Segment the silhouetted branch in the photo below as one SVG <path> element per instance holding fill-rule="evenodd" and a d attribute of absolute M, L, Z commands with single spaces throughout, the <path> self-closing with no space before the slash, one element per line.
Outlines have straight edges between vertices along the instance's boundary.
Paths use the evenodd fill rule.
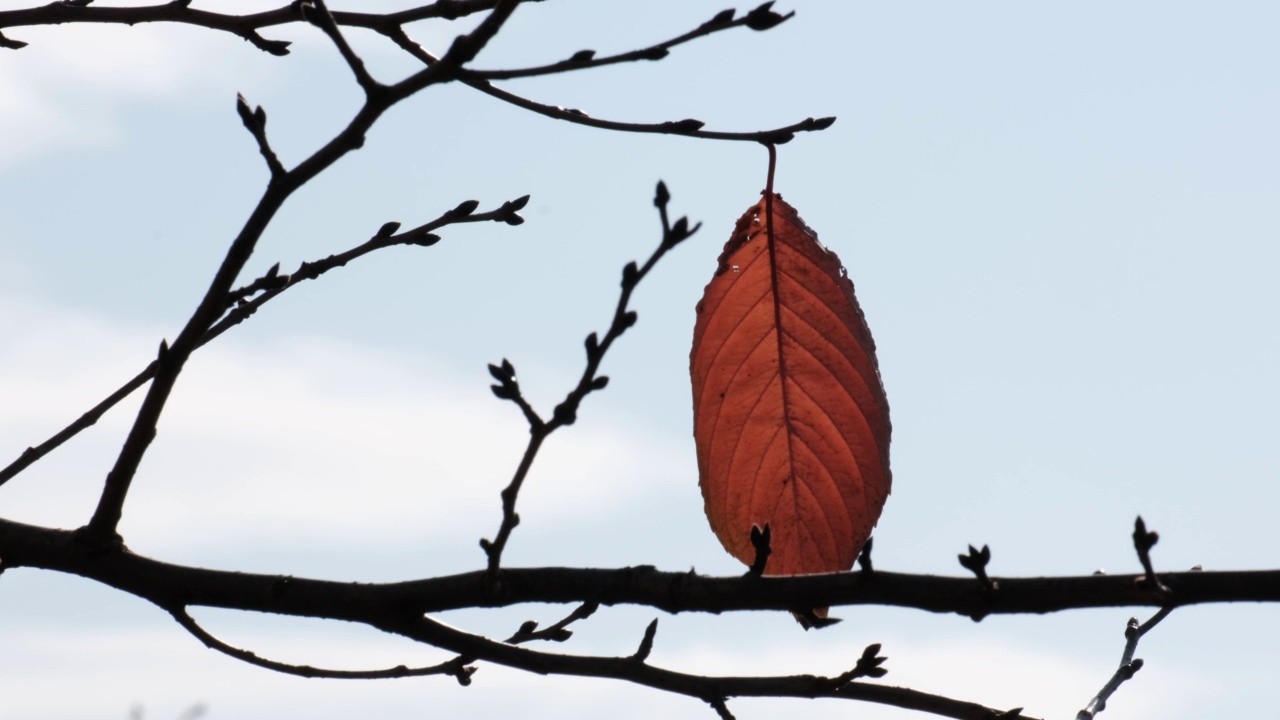
<path fill-rule="evenodd" d="M 277 9 L 243 15 L 226 14 L 191 8 L 187 2 L 168 2 L 156 5 L 135 7 L 92 6 L 77 7 L 61 2 L 51 2 L 43 6 L 18 10 L 0 11 L 0 28 L 73 23 L 119 24 L 132 26 L 145 23 L 162 22 L 191 25 L 234 34 L 250 42 L 256 47 L 271 54 L 281 56 L 289 53 L 290 42 L 264 39 L 257 31 L 263 28 L 306 21 L 301 12 L 299 2 L 292 2 Z M 440 0 L 417 7 L 389 13 L 332 12 L 335 24 L 381 31 L 420 20 L 437 19 L 452 20 L 493 9 L 499 0 Z M 0 46 L 18 49 L 28 44 L 10 40 Z M 538 2 L 542 0 L 521 0 L 525 2 Z"/>
<path fill-rule="evenodd" d="M 482 538 L 480 544 L 489 559 L 487 564 L 490 583 L 496 583 L 502 554 L 511 534 L 520 521 L 516 508 L 519 493 L 544 440 L 561 427 L 574 424 L 581 401 L 591 392 L 604 389 L 608 383 L 608 376 L 597 375 L 602 359 L 615 340 L 637 321 L 637 314 L 627 307 L 636 286 L 666 253 L 698 230 L 701 224 L 689 227 L 687 218 L 682 217 L 673 224 L 668 220 L 667 205 L 671 195 L 660 180 L 654 205 L 658 207 L 663 230 L 661 242 L 641 268 L 633 260 L 624 267 L 620 294 L 610 326 L 601 340 L 594 331 L 587 337 L 585 343 L 587 362 L 578 383 L 554 409 L 550 420 L 544 420 L 524 398 L 515 379 L 514 367 L 505 358 L 501 366 L 489 365 L 490 374 L 500 383 L 491 387 L 496 396 L 517 403 L 529 424 L 530 437 L 525 450 L 509 484 L 501 491 L 502 519 L 495 539 Z"/>
<path fill-rule="evenodd" d="M 266 113 L 260 105 L 251 111 L 245 97 L 237 94 L 237 111 L 241 118 L 243 123 L 255 140 L 270 170 L 272 180 L 279 180 L 286 172 L 279 159 L 270 146 L 265 130 L 266 120 Z"/>
<path fill-rule="evenodd" d="M 566 60 L 540 66 L 506 70 L 468 70 L 466 77 L 484 80 L 501 80 L 549 75 L 622 63 L 642 61 L 654 61 L 664 59 L 672 48 L 708 35 L 742 26 L 753 26 L 759 30 L 765 30 L 775 26 L 794 16 L 794 12 L 783 15 L 771 10 L 772 2 L 768 2 L 739 18 L 735 18 L 735 11 L 731 9 L 722 12 L 696 28 L 671 39 L 639 49 L 598 58 L 592 50 L 579 51 Z"/>
<path fill-rule="evenodd" d="M 111 586 L 165 607 L 207 606 L 363 622 L 388 612 L 409 615 L 466 608 L 510 606 L 525 603 L 583 603 L 644 605 L 672 613 L 765 610 L 786 611 L 796 607 L 883 605 L 962 615 L 1045 613 L 1084 608 L 1164 606 L 1132 575 L 1000 578 L 999 601 L 994 603 L 973 578 L 896 573 L 880 569 L 867 583 L 855 572 L 800 576 L 716 577 L 687 572 L 669 572 L 646 566 L 611 569 L 583 568 L 503 568 L 500 587 L 490 587 L 485 570 L 397 583 L 347 583 L 204 569 L 159 562 L 120 549 L 96 548 L 77 541 L 74 531 L 43 528 L 0 518 L 0 556 L 8 567 L 33 567 L 74 574 Z M 1175 594 L 1174 607 L 1223 602 L 1280 602 L 1280 570 L 1166 573 L 1165 581 Z"/>
<path fill-rule="evenodd" d="M 206 293 L 172 345 L 162 342 L 153 379 L 112 469 L 108 472 L 97 507 L 81 535 L 86 542 L 100 547 L 121 543 L 116 531 L 132 479 L 156 434 L 158 420 L 187 359 L 225 310 L 225 300 L 255 248 L 259 238 L 289 195 L 342 157 L 363 145 L 365 134 L 377 119 L 395 104 L 437 82 L 448 80 L 456 70 L 476 56 L 507 20 L 521 0 L 500 0 L 473 32 L 458 37 L 440 62 L 383 91 L 367 94 L 364 104 L 341 132 L 295 168 L 273 176 L 259 202 L 229 248 Z M 266 121 L 258 113 L 240 112 L 252 132 L 255 126 L 261 129 Z"/>
<path fill-rule="evenodd" d="M 622 122 L 595 118 L 578 109 L 569 109 L 537 102 L 497 87 L 484 79 L 472 76 L 469 72 L 461 72 L 456 79 L 472 88 L 516 106 L 550 118 L 602 129 L 625 132 L 667 134 L 697 138 L 782 144 L 794 138 L 795 133 L 825 130 L 835 122 L 835 117 L 811 118 L 780 128 L 750 132 L 727 132 L 702 130 L 705 123 L 695 119 L 649 123 Z M 399 28 L 384 32 L 396 44 L 429 66 L 440 61 L 415 42 Z"/>
<path fill-rule="evenodd" d="M 529 200 L 528 195 L 506 202 L 498 209 L 474 214 L 474 201 L 468 201 L 433 220 L 399 233 L 400 223 L 387 223 L 368 241 L 349 250 L 314 261 L 304 262 L 292 273 L 282 276 L 270 271 L 248 285 L 228 293 L 226 304 L 231 310 L 208 330 L 196 346 L 202 347 L 250 317 L 267 302 L 302 282 L 313 279 L 377 250 L 400 245 L 431 246 L 441 239 L 432 232 L 457 223 L 500 222 L 510 225 L 517 225 L 524 221 L 517 213 Z M 36 446 L 27 448 L 21 455 L 0 471 L 0 485 L 15 477 L 28 467 L 82 431 L 92 426 L 109 410 L 155 376 L 158 364 L 154 361 L 110 395 L 56 434 Z"/>
<path fill-rule="evenodd" d="M 540 630 L 536 621 L 526 621 L 517 632 L 505 641 L 510 644 L 518 644 L 532 640 L 545 640 L 555 642 L 563 642 L 569 639 L 573 633 L 566 628 L 573 623 L 591 616 L 599 609 L 599 603 L 588 602 L 582 604 L 563 619 L 552 625 Z"/>
<path fill-rule="evenodd" d="M 330 12 L 324 0 L 305 0 L 298 5 L 307 20 L 321 29 L 333 42 L 367 96 L 386 89 L 370 75 L 363 61 L 353 50 L 343 35 L 334 17 Z"/>
<path fill-rule="evenodd" d="M 203 629 L 185 609 L 171 610 L 172 617 L 186 630 L 209 648 L 246 663 L 284 674 L 310 678 L 347 679 L 386 679 L 446 674 L 455 676 L 458 672 L 456 661 L 450 661 L 431 666 L 411 668 L 403 665 L 385 669 L 356 671 L 317 668 L 309 665 L 297 665 L 265 659 L 252 652 L 225 643 Z"/>
<path fill-rule="evenodd" d="M 998 715 L 1001 711 L 975 703 L 935 695 L 912 689 L 851 681 L 835 682 L 840 678 L 809 675 L 740 677 L 693 675 L 658 667 L 638 660 L 638 655 L 614 657 L 571 655 L 538 651 L 496 642 L 423 617 L 412 620 L 391 619 L 379 625 L 380 629 L 438 647 L 443 647 L 464 655 L 535 673 L 616 679 L 696 698 L 711 703 L 713 707 L 730 697 L 789 697 L 806 698 L 827 697 L 878 703 L 964 720 L 987 720 Z M 1018 712 L 1005 717 L 1033 720 Z M 650 638 L 655 625 L 651 624 L 645 638 Z"/>
<path fill-rule="evenodd" d="M 1126 642 L 1119 666 L 1113 675 L 1100 691 L 1076 716 L 1076 720 L 1091 720 L 1106 708 L 1106 702 L 1123 683 L 1133 677 L 1143 666 L 1143 659 L 1133 657 L 1140 639 L 1172 612 L 1173 606 L 1166 606 L 1160 610 L 1145 623 L 1139 625 L 1137 618 L 1131 618 L 1126 625 L 1125 634 Z"/>

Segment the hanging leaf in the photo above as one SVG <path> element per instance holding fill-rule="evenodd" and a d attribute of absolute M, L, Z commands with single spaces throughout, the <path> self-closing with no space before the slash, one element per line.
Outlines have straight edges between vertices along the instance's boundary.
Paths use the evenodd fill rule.
<path fill-rule="evenodd" d="M 887 401 L 879 375 L 874 343 L 843 266 L 779 195 L 765 196 L 739 219 L 699 304 L 691 354 L 695 435 L 702 493 L 712 530 L 731 554 L 750 567 L 757 555 L 751 540 L 752 526 L 771 529 L 771 549 L 764 575 L 791 575 L 849 570 L 879 517 L 891 484 L 888 460 L 890 429 Z"/>

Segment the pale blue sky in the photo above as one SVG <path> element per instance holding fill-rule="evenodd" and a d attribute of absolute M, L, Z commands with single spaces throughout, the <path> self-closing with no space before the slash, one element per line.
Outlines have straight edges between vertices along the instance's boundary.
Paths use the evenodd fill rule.
<path fill-rule="evenodd" d="M 1160 535 L 1158 569 L 1280 567 L 1274 512 L 1278 497 L 1280 240 L 1280 4 L 1242 1 L 1164 2 L 832 2 L 791 0 L 797 17 L 768 33 L 729 32 L 677 49 L 666 60 L 506 84 L 511 91 L 613 120 L 657 121 L 696 117 L 715 130 L 755 130 L 833 114 L 838 123 L 780 148 L 777 188 L 846 264 L 877 342 L 892 412 L 894 489 L 876 533 L 876 565 L 886 569 L 954 574 L 967 543 L 992 545 L 994 575 L 1138 571 L 1128 535 L 1139 512 Z M 767 158 L 759 145 L 611 133 L 536 117 L 461 87 L 441 87 L 397 107 L 376 126 L 364 147 L 290 200 L 249 265 L 252 275 L 352 247 L 390 219 L 419 224 L 471 197 L 487 208 L 531 192 L 526 224 L 452 227 L 433 248 L 392 249 L 290 291 L 190 363 L 137 481 L 123 529 L 134 550 L 175 562 L 356 580 L 393 580 L 480 567 L 478 539 L 497 530 L 498 497 L 524 441 L 519 413 L 490 396 L 485 364 L 510 357 L 529 396 L 548 411 L 581 370 L 583 336 L 606 326 L 624 263 L 647 255 L 659 238 L 652 186 L 666 180 L 674 212 L 704 223 L 703 230 L 661 263 L 633 300 L 641 320 L 605 359 L 610 388 L 586 400 L 578 424 L 555 436 L 530 480 L 507 559 L 516 565 L 649 565 L 724 574 L 741 572 L 707 528 L 696 483 L 687 367 L 695 304 L 737 217 L 759 197 Z M 5 30 L 31 46 L 0 53 L 0 447 L 5 459 L 52 433 L 133 374 L 185 320 L 265 182 L 266 168 L 233 109 L 236 91 L 267 110 L 272 142 L 290 165 L 346 124 L 360 94 L 329 42 L 300 24 L 263 33 L 296 42 L 287 59 L 205 30 L 154 25 L 129 28 L 78 26 Z M 19 569 L 0 580 L 0 719 L 123 718 L 137 702 L 159 719 L 203 700 L 213 718 L 498 717 L 516 706 L 531 717 L 714 717 L 700 702 L 603 682 L 541 679 L 484 666 L 470 689 L 444 679 L 350 683 L 282 678 L 211 653 L 153 608 L 80 580 Z M 1072 717 L 1115 669 L 1130 608 L 972 621 L 898 610 L 853 608 L 834 629 L 803 634 L 786 614 L 662 617 L 653 662 L 699 672 L 843 672 L 869 642 L 885 642 L 890 681 L 1050 717 Z M 1139 647 L 1146 666 L 1101 717 L 1163 720 L 1268 715 L 1280 633 L 1277 607 L 1242 605 L 1178 610 Z M 476 67 L 508 67 L 560 60 L 579 50 L 622 51 L 680 34 L 730 5 L 723 0 L 635 3 L 551 0 L 522 7 Z M 0 490 L 0 516 L 73 528 L 85 520 L 128 418 L 126 407 Z M 198 616 L 230 641 L 285 660 L 350 667 L 418 662 L 435 656 L 348 628 L 209 612 Z M 655 611 L 620 607 L 593 617 L 563 651 L 629 654 Z M 831 702 L 734 701 L 736 716 L 905 718 L 901 711 Z M 503 635 L 525 619 L 558 620 L 560 608 L 519 608 L 492 615 L 457 613 L 458 624 Z M 386 41 L 354 32 L 376 75 L 389 82 L 412 68 Z M 466 22 L 414 28 L 417 40 L 439 51 Z"/>

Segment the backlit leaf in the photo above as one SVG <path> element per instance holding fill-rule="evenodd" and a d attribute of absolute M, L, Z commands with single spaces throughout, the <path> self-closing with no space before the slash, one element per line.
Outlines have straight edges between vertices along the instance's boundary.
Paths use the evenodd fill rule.
<path fill-rule="evenodd" d="M 890 427 L 887 402 L 879 374 L 874 344 L 852 286 L 837 256 L 822 245 L 793 209 L 777 194 L 763 198 L 740 218 L 698 306 L 691 360 L 695 432 L 701 487 L 710 524 L 727 551 L 749 566 L 755 558 L 751 527 L 771 527 L 771 552 L 764 572 L 768 575 L 792 575 L 849 570 L 879 517 L 891 484 L 888 458 Z M 769 206 L 774 214 L 770 237 Z"/>

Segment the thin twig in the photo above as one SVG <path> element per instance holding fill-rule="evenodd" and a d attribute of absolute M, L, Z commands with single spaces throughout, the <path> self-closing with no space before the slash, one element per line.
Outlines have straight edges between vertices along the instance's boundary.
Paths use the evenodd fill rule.
<path fill-rule="evenodd" d="M 60 2 L 51 2 L 45 5 L 27 9 L 0 11 L 0 28 L 78 23 L 120 24 L 131 26 L 144 23 L 161 22 L 191 25 L 231 33 L 244 39 L 263 51 L 279 56 L 288 55 L 290 42 L 263 38 L 257 31 L 264 28 L 306 21 L 299 10 L 299 3 L 293 2 L 276 9 L 244 15 L 225 14 L 194 8 L 183 2 L 168 2 L 156 5 L 135 7 L 89 6 L 76 7 Z M 420 20 L 435 19 L 451 20 L 494 9 L 499 0 L 440 0 L 417 7 L 389 13 L 333 12 L 333 18 L 337 25 L 382 31 Z M 6 39 L 0 34 L 0 47 L 19 49 L 28 43 Z M 538 2 L 542 0 L 523 0 L 523 2 Z"/>
<path fill-rule="evenodd" d="M 260 657 L 256 653 L 233 646 L 220 640 L 202 628 L 190 615 L 184 607 L 169 611 L 177 623 L 209 648 L 246 663 L 284 674 L 310 678 L 345 679 L 391 679 L 445 674 L 454 676 L 458 672 L 455 660 L 435 665 L 411 668 L 403 665 L 378 670 L 340 670 L 320 668 L 308 665 L 293 664 L 276 661 Z"/>
<path fill-rule="evenodd" d="M 493 70 L 473 69 L 466 72 L 467 77 L 485 80 L 501 80 L 549 75 L 630 62 L 660 60 L 666 57 L 672 48 L 709 35 L 739 27 L 768 22 L 771 28 L 794 16 L 794 12 L 783 15 L 773 11 L 768 3 L 741 17 L 735 18 L 735 11 L 731 9 L 721 13 L 694 29 L 668 40 L 635 50 L 599 57 L 591 50 L 580 51 L 566 60 L 539 66 L 505 70 Z"/>
<path fill-rule="evenodd" d="M 411 619 L 397 619 L 379 625 L 380 629 L 424 643 L 449 649 L 463 655 L 535 673 L 617 679 L 699 699 L 713 704 L 731 697 L 830 697 L 889 705 L 962 720 L 983 720 L 1000 715 L 1000 711 L 983 705 L 906 688 L 851 681 L 835 684 L 839 678 L 808 675 L 743 677 L 696 675 L 670 670 L 637 660 L 637 655 L 617 657 L 571 655 L 534 650 L 497 642 L 449 626 L 426 617 Z M 1019 712 L 1002 716 L 1032 720 Z"/>
<path fill-rule="evenodd" d="M 510 400 L 518 405 L 529 423 L 530 437 L 512 479 L 501 493 L 502 517 L 498 531 L 493 540 L 482 538 L 480 544 L 488 558 L 487 568 L 490 584 L 496 584 L 502 554 L 512 532 L 520 521 L 515 509 L 519 493 L 544 440 L 559 428 L 576 422 L 578 406 L 587 394 L 607 387 L 608 376 L 598 376 L 599 365 L 610 347 L 637 319 L 637 314 L 628 308 L 631 296 L 637 284 L 643 280 L 666 253 L 699 229 L 700 223 L 690 228 L 687 218 L 681 218 L 673 224 L 668 221 L 667 204 L 670 196 L 664 184 L 659 182 L 655 201 L 662 224 L 662 240 L 641 268 L 633 261 L 624 268 L 619 299 L 610 325 L 602 339 L 593 332 L 585 340 L 587 363 L 577 384 L 555 408 L 550 420 L 544 420 L 525 400 L 515 380 L 515 369 L 504 359 L 502 367 L 491 365 L 489 370 L 499 382 L 493 389 L 498 398 Z"/>
<path fill-rule="evenodd" d="M 1143 660 L 1134 656 L 1138 643 L 1143 636 L 1157 625 L 1172 612 L 1174 606 L 1167 606 L 1162 608 L 1146 622 L 1139 625 L 1137 618 L 1131 618 L 1126 625 L 1125 633 L 1126 641 L 1119 666 L 1105 685 L 1076 716 L 1076 720 L 1091 720 L 1105 710 L 1107 702 L 1123 683 L 1132 678 L 1143 666 Z"/>
<path fill-rule="evenodd" d="M 271 174 L 271 181 L 276 182 L 285 176 L 286 171 L 278 157 L 270 146 L 265 129 L 267 118 L 266 114 L 261 105 L 251 110 L 243 95 L 237 94 L 237 111 L 247 129 L 255 140 L 267 164 Z"/>
<path fill-rule="evenodd" d="M 314 261 L 303 262 L 294 272 L 283 276 L 269 272 L 246 286 L 229 292 L 226 304 L 231 310 L 208 330 L 198 343 L 197 348 L 202 347 L 245 320 L 273 298 L 304 281 L 316 279 L 328 271 L 341 267 L 372 252 L 394 246 L 430 246 L 440 239 L 432 232 L 450 225 L 463 223 L 496 222 L 515 225 L 522 221 L 517 211 L 528 201 L 528 195 L 505 203 L 497 209 L 480 213 L 461 212 L 474 201 L 467 201 L 431 221 L 398 233 L 399 223 L 389 223 L 366 242 L 349 250 Z M 154 361 L 134 377 L 57 433 L 38 445 L 26 449 L 21 455 L 0 471 L 0 486 L 11 479 L 82 431 L 94 425 L 109 410 L 154 377 L 159 363 Z"/>
<path fill-rule="evenodd" d="M 159 419 L 187 359 L 225 310 L 228 295 L 254 250 L 258 240 L 290 195 L 347 154 L 362 146 L 368 130 L 391 106 L 433 84 L 451 79 L 457 69 L 474 58 L 509 18 L 520 0 L 498 0 L 493 9 L 470 34 L 459 36 L 440 62 L 381 92 L 367 95 L 364 104 L 341 132 L 292 170 L 273 176 L 259 202 L 229 248 L 206 293 L 172 345 L 161 343 L 156 372 L 114 465 L 108 473 L 95 512 L 80 534 L 85 543 L 100 547 L 118 545 L 121 541 L 116 531 L 132 479 L 156 434 Z"/>
<path fill-rule="evenodd" d="M 368 96 L 382 91 L 386 88 L 371 76 L 364 62 L 353 50 L 343 35 L 334 17 L 330 12 L 324 0 L 305 0 L 298 5 L 304 16 L 312 23 L 321 29 L 330 38 L 353 73 L 358 83 Z"/>
<path fill-rule="evenodd" d="M 461 72 L 456 79 L 472 88 L 526 110 L 554 119 L 596 128 L 623 132 L 676 135 L 694 138 L 782 144 L 794 138 L 795 133 L 825 130 L 835 122 L 835 117 L 811 118 L 786 126 L 767 130 L 743 132 L 703 131 L 704 122 L 694 119 L 648 123 L 621 122 L 591 117 L 582 111 L 540 103 L 499 88 L 486 80 L 472 76 L 467 72 Z M 399 27 L 383 32 L 399 46 L 427 65 L 440 61 L 415 42 Z"/>

